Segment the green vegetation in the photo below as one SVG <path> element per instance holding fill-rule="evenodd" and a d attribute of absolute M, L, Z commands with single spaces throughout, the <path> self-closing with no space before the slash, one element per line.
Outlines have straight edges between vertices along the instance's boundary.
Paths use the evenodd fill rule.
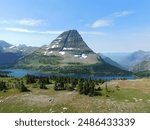
<path fill-rule="evenodd" d="M 30 75 L 27 75 L 23 78 L 8 78 L 9 80 L 0 81 L 0 90 L 6 90 L 6 88 L 11 89 L 11 88 L 15 88 L 20 90 L 20 92 L 24 92 L 29 91 L 26 86 L 30 85 L 31 86 L 37 85 L 40 89 L 49 89 L 45 86 L 54 82 L 53 86 L 54 90 L 58 91 L 59 90 L 67 90 L 71 91 L 76 90 L 81 94 L 83 94 L 91 96 L 95 96 L 96 91 L 95 87 L 95 83 L 96 81 L 89 79 L 91 80 L 85 79 L 80 79 L 65 77 L 58 77 L 54 76 L 48 77 L 38 77 Z M 96 82 L 104 82 L 100 80 Z"/>
<path fill-rule="evenodd" d="M 19 87 L 17 88 L 21 91 L 19 92 L 28 92 L 29 91 L 25 85 L 24 84 L 22 80 L 20 83 L 19 81 Z"/>
<path fill-rule="evenodd" d="M 150 77 L 150 71 L 148 69 L 147 71 L 143 71 L 135 73 L 135 75 L 137 75 L 139 77 Z"/>
<path fill-rule="evenodd" d="M 47 78 L 48 77 L 37 77 L 29 75 L 22 78 L 4 77 L 0 77 L 0 112 L 150 112 L 150 86 L 147 84 L 150 84 L 150 79 L 129 81 L 127 80 L 120 80 L 104 81 L 100 80 L 96 81 L 89 79 L 81 79 L 62 77 L 55 77 L 55 76 Z"/>
<path fill-rule="evenodd" d="M 49 56 L 42 54 L 43 50 L 41 49 L 42 50 L 38 50 L 33 53 L 32 54 L 25 57 L 17 63 L 14 67 L 15 68 L 27 69 L 32 70 L 37 70 L 41 72 L 49 73 L 54 74 L 70 74 L 87 75 L 103 76 L 112 75 L 110 76 L 117 75 L 122 75 L 120 76 L 127 75 L 132 75 L 132 73 L 118 68 L 105 63 L 106 62 L 101 62 L 100 63 L 101 59 L 97 59 L 99 62 L 92 64 L 84 64 L 81 62 L 77 62 L 65 61 L 63 57 L 54 55 L 49 55 Z"/>
<path fill-rule="evenodd" d="M 40 53 L 38 52 L 36 52 L 31 55 L 33 56 L 27 56 L 21 61 L 19 61 L 15 67 L 19 68 L 20 67 L 28 68 L 33 69 L 38 69 L 44 67 L 46 67 L 51 64 L 52 65 L 58 65 L 62 59 L 61 57 L 53 55 L 49 56 L 44 55 L 40 55 Z"/>
<path fill-rule="evenodd" d="M 0 71 L 0 77 L 7 77 L 7 76 L 9 72 Z"/>
<path fill-rule="evenodd" d="M 0 91 L 6 91 L 7 87 L 6 86 L 6 82 L 2 81 L 0 81 Z"/>

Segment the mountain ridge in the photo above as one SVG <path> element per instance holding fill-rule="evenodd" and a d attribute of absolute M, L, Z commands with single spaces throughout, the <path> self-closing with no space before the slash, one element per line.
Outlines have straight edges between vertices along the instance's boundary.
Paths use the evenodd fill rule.
<path fill-rule="evenodd" d="M 98 53 L 102 58 L 105 62 L 109 63 L 109 64 L 119 68 L 122 69 L 127 70 L 123 67 L 118 63 L 110 58 L 106 56 L 101 53 Z"/>
<path fill-rule="evenodd" d="M 70 30 L 64 32 L 57 37 L 57 38 L 52 41 L 50 45 L 40 48 L 17 63 L 15 67 L 23 68 L 32 69 L 49 72 L 52 73 L 66 73 L 73 74 L 71 73 L 97 74 L 109 74 L 113 73 L 124 74 L 129 72 L 120 69 L 107 63 L 98 55 L 91 49 L 87 46 L 87 45 L 83 40 L 81 36 L 77 31 L 78 30 Z"/>
<path fill-rule="evenodd" d="M 26 55 L 27 55 L 33 52 L 33 51 L 37 49 L 36 47 L 29 47 L 25 45 L 21 44 L 17 45 L 13 45 L 3 40 L 0 40 L 0 68 L 7 68 L 13 66 L 15 63 L 16 65 L 16 62 L 22 58 Z"/>
<path fill-rule="evenodd" d="M 13 45 L 3 40 L 0 40 L 0 47 L 3 48 L 7 48 Z"/>

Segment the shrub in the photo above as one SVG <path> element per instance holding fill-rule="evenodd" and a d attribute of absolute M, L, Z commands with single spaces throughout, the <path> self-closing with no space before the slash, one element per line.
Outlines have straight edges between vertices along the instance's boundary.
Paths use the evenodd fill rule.
<path fill-rule="evenodd" d="M 55 90 L 66 90 L 64 83 L 62 82 L 59 83 L 55 82 L 54 89 Z"/>
<path fill-rule="evenodd" d="M 44 83 L 40 83 L 40 89 L 48 89 Z"/>
<path fill-rule="evenodd" d="M 6 83 L 7 82 L 1 81 L 0 82 L 0 91 L 6 91 L 7 88 Z"/>
<path fill-rule="evenodd" d="M 20 92 L 29 92 L 29 91 L 25 85 L 24 84 L 22 80 L 19 85 Z"/>

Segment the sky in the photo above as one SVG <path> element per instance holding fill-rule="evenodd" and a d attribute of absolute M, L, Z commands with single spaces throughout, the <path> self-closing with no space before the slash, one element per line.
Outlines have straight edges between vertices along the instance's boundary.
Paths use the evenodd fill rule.
<path fill-rule="evenodd" d="M 82 36 L 84 40 L 88 45 L 92 49 L 96 52 L 130 52 L 140 50 L 150 51 L 150 0 L 0 0 L 0 40 L 4 40 L 12 44 L 24 44 L 32 46 L 40 46 L 49 44 L 60 34 L 64 31 L 72 29 L 77 29 Z"/>

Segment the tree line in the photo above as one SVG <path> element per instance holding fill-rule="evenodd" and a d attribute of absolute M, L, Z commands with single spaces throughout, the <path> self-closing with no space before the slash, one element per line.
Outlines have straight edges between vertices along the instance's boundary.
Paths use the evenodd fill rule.
<path fill-rule="evenodd" d="M 104 80 L 99 80 L 85 79 L 81 79 L 69 77 L 62 77 L 54 76 L 46 77 L 42 77 L 30 75 L 27 75 L 23 78 L 13 78 L 16 80 L 4 81 L 0 81 L 0 91 L 5 91 L 10 88 L 15 88 L 19 89 L 20 92 L 25 92 L 29 91 L 27 86 L 31 84 L 33 85 L 31 86 L 37 86 L 41 89 L 48 89 L 47 86 L 49 84 L 53 84 L 53 87 L 55 91 L 60 91 L 65 90 L 72 91 L 74 90 L 79 92 L 79 94 L 85 94 L 83 95 L 93 96 L 100 95 L 100 89 L 98 89 L 94 86 L 99 83 L 104 83 Z"/>

